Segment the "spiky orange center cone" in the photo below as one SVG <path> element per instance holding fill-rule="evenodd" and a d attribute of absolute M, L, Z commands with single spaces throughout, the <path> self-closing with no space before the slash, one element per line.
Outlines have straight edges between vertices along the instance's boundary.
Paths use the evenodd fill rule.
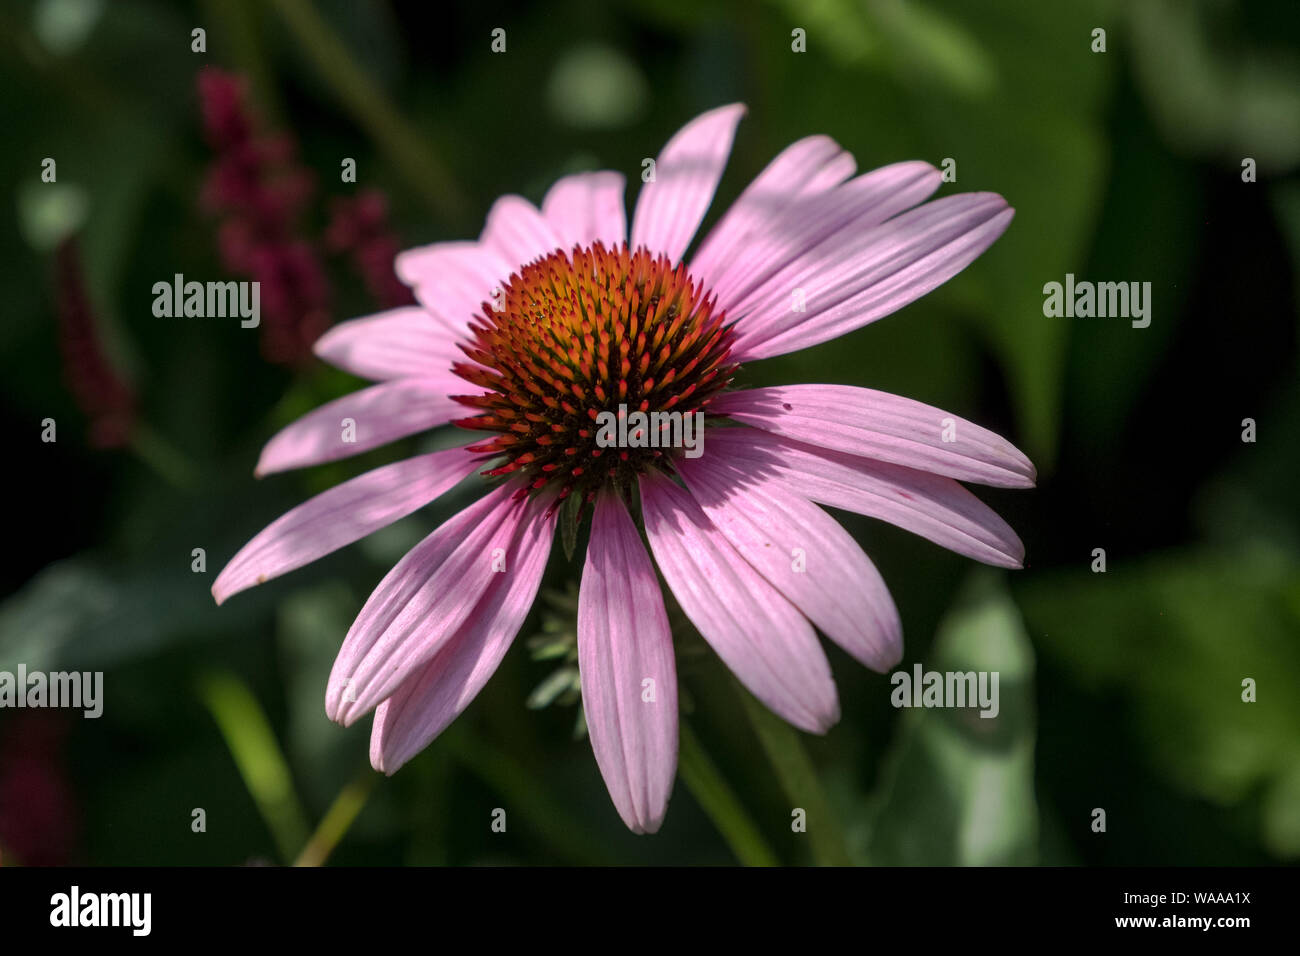
<path fill-rule="evenodd" d="M 722 312 L 715 313 L 716 299 L 691 277 L 685 265 L 623 244 L 612 250 L 599 243 L 548 254 L 513 273 L 495 302 L 485 302 L 469 326 L 470 338 L 460 346 L 471 362 L 456 362 L 452 368 L 460 377 L 486 391 L 455 398 L 479 413 L 454 424 L 499 434 L 472 449 L 508 458 L 485 475 L 525 474 L 529 491 L 558 487 L 557 502 L 576 492 L 589 501 L 602 485 L 628 486 L 639 473 L 654 467 L 669 471 L 676 449 L 660 447 L 601 447 L 597 441 L 600 413 L 696 413 L 727 385 L 738 366 L 728 362 L 734 338 Z"/>

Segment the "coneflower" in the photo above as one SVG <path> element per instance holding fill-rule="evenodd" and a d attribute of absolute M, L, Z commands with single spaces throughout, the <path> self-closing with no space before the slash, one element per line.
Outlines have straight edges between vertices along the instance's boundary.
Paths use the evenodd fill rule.
<path fill-rule="evenodd" d="M 467 706 L 495 670 L 533 604 L 552 544 L 558 501 L 591 502 L 591 527 L 579 594 L 577 632 L 582 699 L 594 754 L 614 804 L 632 831 L 653 832 L 663 819 L 676 770 L 678 714 L 674 652 L 655 564 L 687 616 L 736 676 L 771 709 L 805 731 L 824 733 L 840 716 L 836 688 L 814 627 L 872 670 L 887 671 L 902 658 L 901 623 L 886 585 L 861 547 L 819 504 L 887 520 L 975 560 L 1007 568 L 1021 567 L 1024 547 L 1011 528 L 958 481 L 1024 488 L 1035 483 L 1033 464 L 1010 443 L 983 428 L 913 400 L 863 388 L 816 384 L 732 390 L 743 363 L 796 351 L 851 332 L 908 304 L 958 273 L 1000 237 L 1014 214 L 1000 195 L 973 192 L 926 202 L 943 176 L 926 162 L 903 162 L 854 177 L 854 159 L 827 136 L 812 136 L 790 145 L 756 178 L 687 260 L 687 252 L 721 178 L 744 107 L 733 104 L 703 114 L 674 136 L 655 161 L 655 178 L 641 188 L 628 230 L 622 175 L 603 171 L 564 177 L 547 194 L 540 209 L 516 195 L 497 200 L 477 241 L 437 243 L 399 255 L 396 267 L 421 304 L 341 324 L 315 344 L 322 359 L 379 383 L 325 405 L 283 429 L 264 448 L 257 470 L 261 475 L 339 459 L 436 426 L 458 423 L 493 437 L 375 469 L 313 498 L 268 526 L 231 560 L 212 587 L 217 601 L 307 563 L 417 510 L 474 472 L 485 476 L 484 495 L 417 544 L 380 582 L 346 636 L 326 690 L 326 714 L 346 726 L 374 710 L 371 763 L 390 774 L 426 746 Z M 639 442 L 610 448 L 595 428 L 602 416 L 699 411 L 710 425 L 702 457 Z"/>

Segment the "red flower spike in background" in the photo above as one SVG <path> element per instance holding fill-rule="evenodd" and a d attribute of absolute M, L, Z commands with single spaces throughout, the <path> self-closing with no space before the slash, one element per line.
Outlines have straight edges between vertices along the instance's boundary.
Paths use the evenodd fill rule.
<path fill-rule="evenodd" d="M 66 239 L 55 252 L 55 293 L 60 352 L 62 356 L 65 380 L 78 406 L 89 419 L 89 442 L 95 448 L 118 448 L 128 444 L 136 423 L 136 397 L 132 389 L 114 368 L 103 348 L 94 310 L 87 294 L 79 249 L 74 239 Z"/>
<path fill-rule="evenodd" d="M 332 216 L 325 235 L 326 246 L 331 252 L 347 255 L 357 273 L 361 276 L 370 295 L 384 308 L 415 304 L 415 298 L 409 288 L 396 275 L 392 264 L 402 247 L 399 239 L 391 230 L 388 223 L 388 205 L 385 196 L 378 190 L 368 189 L 353 197 L 335 199 L 332 204 Z"/>
<path fill-rule="evenodd" d="M 10 716 L 0 737 L 0 865 L 56 866 L 71 863 L 76 845 L 77 817 L 70 783 L 67 777 L 64 754 L 68 725 L 64 715 L 48 712 L 29 711 Z"/>
<path fill-rule="evenodd" d="M 299 234 L 297 225 L 316 188 L 314 176 L 296 163 L 296 145 L 290 136 L 259 134 L 254 117 L 248 109 L 246 84 L 241 77 L 207 66 L 198 74 L 198 89 L 206 137 L 216 154 L 202 191 L 202 206 L 221 217 L 218 248 L 225 268 L 261 284 L 262 353 L 272 363 L 296 365 L 310 358 L 312 344 L 330 324 L 330 287 L 313 244 Z"/>

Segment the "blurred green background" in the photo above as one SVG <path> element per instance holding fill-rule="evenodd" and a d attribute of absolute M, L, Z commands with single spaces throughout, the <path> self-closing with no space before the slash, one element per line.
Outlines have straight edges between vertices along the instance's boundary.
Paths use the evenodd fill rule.
<path fill-rule="evenodd" d="M 104 670 L 104 716 L 0 709 L 0 862 L 126 864 L 292 862 L 304 849 L 335 864 L 823 863 L 1260 864 L 1300 859 L 1300 419 L 1296 279 L 1300 252 L 1300 21 L 1292 0 L 1069 2 L 925 0 L 552 0 L 542 3 L 309 0 L 14 0 L 0 10 L 0 97 L 6 129 L 0 233 L 0 370 L 10 536 L 0 609 L 0 668 Z M 880 522 L 841 515 L 890 584 L 904 621 L 907 668 L 1001 670 L 999 718 L 892 709 L 889 682 L 829 648 L 845 717 L 825 738 L 804 737 L 756 711 L 695 634 L 678 633 L 685 727 L 683 767 L 662 832 L 638 839 L 619 822 L 576 724 L 563 653 L 574 618 L 565 597 L 581 566 L 555 549 L 540 604 L 495 678 L 448 732 L 392 779 L 367 770 L 368 721 L 344 731 L 323 715 L 325 676 L 350 621 L 389 565 L 469 496 L 464 488 L 370 539 L 216 608 L 208 591 L 223 563 L 272 517 L 340 480 L 451 438 L 436 434 L 310 471 L 254 481 L 259 445 L 292 417 L 360 383 L 311 361 L 268 361 L 265 334 L 226 320 L 154 317 L 154 282 L 234 278 L 221 259 L 220 218 L 200 196 L 216 153 L 205 133 L 196 77 L 207 66 L 244 76 L 260 132 L 297 146 L 284 165 L 307 178 L 290 234 L 320 265 L 317 319 L 334 322 L 380 309 L 360 254 L 337 237 L 339 212 L 360 195 L 387 197 L 377 247 L 475 236 L 493 199 L 512 191 L 537 201 L 558 175 L 589 167 L 636 173 L 674 131 L 704 108 L 740 99 L 751 107 L 705 228 L 782 146 L 811 132 L 834 135 L 866 169 L 903 159 L 956 160 L 956 191 L 997 190 L 1019 210 L 1007 234 L 966 272 L 900 313 L 833 343 L 745 368 L 741 383 L 833 382 L 882 388 L 936 405 L 1007 435 L 1035 460 L 1042 480 L 1034 492 L 979 491 L 1024 537 L 1027 569 L 994 573 Z M 1152 282 L 1152 323 L 1043 317 L 1043 285 L 1069 273 L 1081 279 Z M 791 832 L 791 808 L 808 810 L 808 833 Z M 340 181 L 341 158 L 357 160 L 357 183 Z M 44 418 L 57 421 L 57 443 L 39 441 Z M 41 182 L 44 158 L 57 160 L 57 182 Z M 1242 679 L 1257 681 L 1257 702 L 1242 702 Z M 507 832 L 490 829 L 496 807 L 507 810 Z M 1094 548 L 1106 549 L 1106 573 L 1092 571 Z"/>

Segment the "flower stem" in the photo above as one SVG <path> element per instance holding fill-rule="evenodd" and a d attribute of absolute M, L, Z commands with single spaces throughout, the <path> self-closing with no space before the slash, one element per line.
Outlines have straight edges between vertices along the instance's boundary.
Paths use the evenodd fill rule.
<path fill-rule="evenodd" d="M 699 804 L 712 821 L 740 863 L 747 866 L 777 866 L 780 862 L 701 745 L 691 727 L 683 721 L 680 725 L 679 773 Z"/>
<path fill-rule="evenodd" d="M 792 805 L 805 811 L 807 831 L 815 864 L 823 866 L 851 866 L 852 861 L 847 852 L 841 830 L 818 779 L 816 771 L 795 730 L 771 712 L 737 684 L 737 689 L 743 699 L 747 716 L 780 781 L 783 790 Z"/>
<path fill-rule="evenodd" d="M 134 427 L 129 446 L 141 460 L 160 477 L 179 490 L 192 492 L 198 484 L 198 470 L 185 455 L 160 434 L 142 421 Z"/>
<path fill-rule="evenodd" d="M 438 739 L 458 762 L 494 790 L 503 800 L 508 798 L 534 832 L 549 842 L 573 864 L 590 865 L 610 865 L 609 851 L 601 842 L 588 836 L 582 820 L 571 815 L 566 806 L 549 793 L 534 774 L 503 750 L 497 748 L 465 727 L 453 726 Z"/>
<path fill-rule="evenodd" d="M 247 685 L 235 675 L 226 671 L 203 676 L 199 683 L 199 693 L 215 720 L 244 782 L 272 836 L 283 860 L 290 860 L 307 838 L 308 829 L 305 813 L 294 789 L 288 764 L 276 740 L 268 719 Z"/>
<path fill-rule="evenodd" d="M 278 126 L 283 113 L 262 42 L 265 10 L 257 6 L 255 0 L 203 0 L 202 6 L 205 18 L 221 24 L 228 44 L 232 63 L 238 71 L 248 77 L 261 114 Z"/>
<path fill-rule="evenodd" d="M 463 212 L 461 195 L 447 170 L 416 132 L 408 126 L 372 79 L 354 60 L 345 46 L 308 0 L 274 0 L 283 20 L 314 64 L 322 78 L 333 90 L 344 108 L 369 135 L 435 214 L 445 219 L 457 220 Z"/>
<path fill-rule="evenodd" d="M 339 793 L 294 863 L 294 867 L 313 867 L 323 865 L 361 811 L 374 787 L 378 774 L 367 765 Z"/>

